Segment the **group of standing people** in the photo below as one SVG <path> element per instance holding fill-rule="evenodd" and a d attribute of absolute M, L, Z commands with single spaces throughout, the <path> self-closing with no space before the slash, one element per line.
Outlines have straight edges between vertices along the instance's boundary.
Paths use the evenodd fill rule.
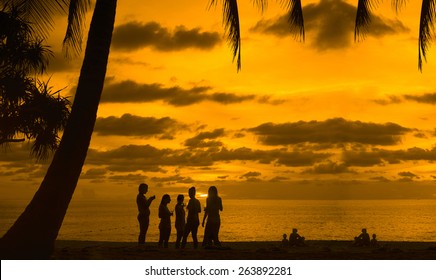
<path fill-rule="evenodd" d="M 158 215 L 160 219 L 159 228 L 159 241 L 158 246 L 168 248 L 168 243 L 171 233 L 172 226 L 171 221 L 171 217 L 175 213 L 175 226 L 177 234 L 177 238 L 175 244 L 176 248 L 185 248 L 189 234 L 192 234 L 193 244 L 194 248 L 198 248 L 198 241 L 197 234 L 200 223 L 199 215 L 201 212 L 201 206 L 200 202 L 196 197 L 196 187 L 190 187 L 188 193 L 189 197 L 189 201 L 186 207 L 188 213 L 185 221 L 186 214 L 183 194 L 177 195 L 177 203 L 173 212 L 169 210 L 168 205 L 171 201 L 169 194 L 164 194 L 160 203 Z M 223 209 L 221 198 L 218 195 L 218 191 L 215 186 L 211 186 L 208 191 L 208 196 L 206 200 L 206 206 L 204 210 L 204 216 L 202 222 L 202 227 L 205 227 L 204 238 L 202 245 L 204 247 L 213 245 L 220 246 L 221 244 L 218 237 L 221 223 L 220 217 L 220 213 Z M 148 185 L 144 183 L 139 185 L 137 198 L 136 200 L 138 208 L 138 218 L 140 229 L 138 240 L 138 244 L 145 244 L 146 234 L 149 226 L 150 206 L 155 197 L 154 195 L 146 199 L 145 195 L 148 191 Z"/>

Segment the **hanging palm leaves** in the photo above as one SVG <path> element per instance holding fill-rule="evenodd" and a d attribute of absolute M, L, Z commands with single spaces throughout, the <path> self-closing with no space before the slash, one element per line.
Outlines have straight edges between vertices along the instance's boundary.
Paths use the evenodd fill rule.
<path fill-rule="evenodd" d="M 33 140 L 31 154 L 38 159 L 47 158 L 50 152 L 55 150 L 59 142 L 58 134 L 65 127 L 69 114 L 70 103 L 67 98 L 60 96 L 59 91 L 53 92 L 47 82 L 42 82 L 30 76 L 45 73 L 52 52 L 44 45 L 42 40 L 34 37 L 32 26 L 23 20 L 22 6 L 9 8 L 4 7 L 0 14 L 0 145 L 28 140 Z"/>

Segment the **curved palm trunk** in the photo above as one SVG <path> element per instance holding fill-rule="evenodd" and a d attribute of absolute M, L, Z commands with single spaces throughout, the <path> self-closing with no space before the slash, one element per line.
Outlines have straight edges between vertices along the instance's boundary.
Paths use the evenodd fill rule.
<path fill-rule="evenodd" d="M 94 126 L 105 77 L 112 34 L 115 18 L 116 0 L 98 0 L 95 7 L 89 33 L 88 40 L 75 98 L 70 117 L 58 149 L 44 179 L 32 200 L 25 210 L 0 241 L 0 246 L 2 258 L 16 258 L 21 259 L 48 258 L 53 250 L 54 244 L 79 178 L 86 156 Z"/>

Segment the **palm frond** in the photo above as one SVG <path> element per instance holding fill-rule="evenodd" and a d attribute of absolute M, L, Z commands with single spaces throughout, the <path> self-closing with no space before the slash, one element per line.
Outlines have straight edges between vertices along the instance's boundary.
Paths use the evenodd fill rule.
<path fill-rule="evenodd" d="M 301 0 L 286 0 L 282 2 L 285 3 L 286 7 L 288 10 L 288 22 L 290 26 L 291 30 L 291 33 L 296 34 L 297 37 L 302 39 L 304 41 L 305 39 L 304 20 L 302 7 L 301 2 Z"/>
<path fill-rule="evenodd" d="M 241 70 L 241 38 L 239 18 L 239 14 L 238 9 L 237 0 L 223 0 L 223 22 L 225 30 L 227 34 L 227 40 L 232 50 L 233 54 L 233 62 L 236 58 L 237 64 L 237 71 Z M 210 6 L 216 5 L 217 0 L 210 0 Z"/>
<path fill-rule="evenodd" d="M 43 74 L 46 70 L 48 66 L 50 58 L 54 56 L 52 52 L 47 45 L 43 45 L 43 41 L 41 39 L 30 44 L 27 48 L 25 55 L 25 63 L 22 67 L 28 66 L 27 73 L 32 71 L 38 74 Z"/>
<path fill-rule="evenodd" d="M 13 7 L 17 7 L 24 12 L 23 15 L 25 20 L 31 23 L 34 27 L 36 32 L 42 37 L 46 38 L 53 27 L 53 15 L 59 14 L 65 12 L 65 8 L 67 7 L 68 0 L 48 0 L 44 1 L 38 0 L 9 0 L 5 3 Z"/>
<path fill-rule="evenodd" d="M 422 3 L 420 22 L 418 50 L 419 50 L 418 59 L 418 69 L 422 72 L 422 58 L 426 59 L 427 50 L 428 50 L 434 29 L 435 28 L 434 23 L 436 12 L 436 0 L 423 0 Z"/>
<path fill-rule="evenodd" d="M 268 5 L 268 0 L 252 0 L 253 4 L 256 6 L 263 12 L 267 9 Z"/>
<path fill-rule="evenodd" d="M 360 39 L 358 38 L 364 38 L 366 30 L 368 29 L 369 24 L 371 21 L 371 8 L 372 10 L 374 3 L 378 1 L 376 0 L 359 0 L 358 3 L 356 17 L 354 38 L 356 42 Z"/>
<path fill-rule="evenodd" d="M 391 3 L 393 8 L 398 12 L 402 7 L 403 6 L 405 5 L 406 1 L 407 0 L 392 0 L 392 2 Z"/>
<path fill-rule="evenodd" d="M 66 33 L 63 42 L 63 46 L 67 57 L 71 56 L 70 48 L 74 54 L 79 54 L 81 51 L 85 16 L 90 6 L 90 0 L 70 0 L 68 15 L 68 24 Z"/>

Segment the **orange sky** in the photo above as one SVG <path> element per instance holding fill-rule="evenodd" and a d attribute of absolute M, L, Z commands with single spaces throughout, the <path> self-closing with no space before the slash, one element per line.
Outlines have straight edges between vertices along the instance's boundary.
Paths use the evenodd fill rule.
<path fill-rule="evenodd" d="M 211 184 L 219 187 L 221 195 L 230 198 L 252 197 L 285 198 L 434 198 L 436 194 L 436 149 L 435 145 L 436 65 L 435 50 L 431 48 L 422 73 L 417 68 L 417 42 L 420 1 L 410 1 L 397 15 L 387 0 L 379 4 L 365 40 L 354 43 L 353 34 L 356 1 L 302 1 L 306 28 L 306 42 L 294 40 L 283 20 L 284 9 L 274 1 L 270 1 L 268 8 L 263 14 L 249 1 L 239 0 L 242 38 L 242 71 L 238 72 L 224 37 L 220 6 L 208 10 L 205 0 L 177 1 L 125 1 L 119 1 L 106 84 L 91 145 L 75 197 L 133 197 L 140 182 L 148 182 L 152 194 L 185 192 L 189 186 L 195 185 L 204 193 Z M 37 164 L 29 156 L 29 149 L 13 144 L 8 152 L 0 154 L 0 194 L 7 199 L 33 195 L 49 163 Z M 63 94 L 73 96 L 81 63 L 81 57 L 66 63 L 60 54 L 64 22 L 62 17 L 48 41 L 57 55 L 48 73 L 55 88 L 67 87 Z"/>

